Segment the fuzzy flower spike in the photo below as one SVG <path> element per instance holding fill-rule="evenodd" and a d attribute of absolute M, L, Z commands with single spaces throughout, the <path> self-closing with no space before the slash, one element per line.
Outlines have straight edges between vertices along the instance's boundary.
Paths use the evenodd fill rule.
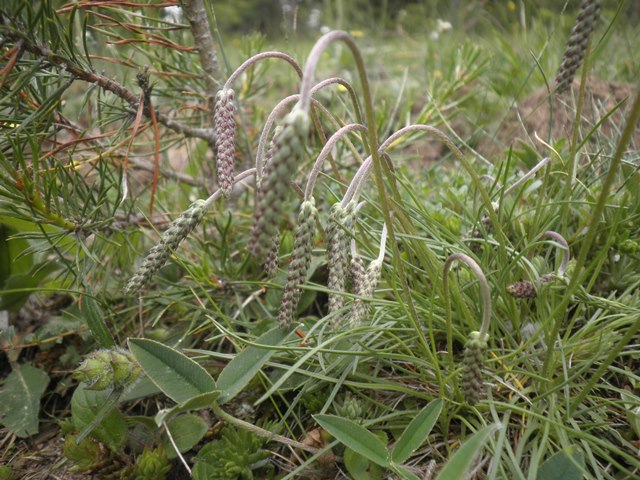
<path fill-rule="evenodd" d="M 123 293 L 127 295 L 137 292 L 147 284 L 155 272 L 164 266 L 170 255 L 179 245 L 201 222 L 208 207 L 224 193 L 221 188 L 206 200 L 199 199 L 192 203 L 170 226 L 163 234 L 160 242 L 151 249 L 135 273 L 123 288 Z M 249 169 L 236 176 L 233 183 L 237 183 L 254 174 L 256 169 Z"/>
<path fill-rule="evenodd" d="M 294 244 L 288 271 L 288 275 L 286 283 L 284 287 L 283 295 L 278 316 L 279 325 L 284 330 L 289 330 L 299 302 L 302 292 L 302 286 L 306 280 L 306 276 L 311 262 L 313 242 L 315 234 L 315 225 L 317 212 L 313 198 L 308 201 L 304 201 L 301 206 L 296 229 Z"/>
<path fill-rule="evenodd" d="M 447 324 L 448 328 L 447 337 L 449 355 L 452 360 L 453 350 L 451 308 L 449 288 L 449 272 L 454 261 L 460 261 L 468 266 L 477 278 L 482 291 L 483 309 L 482 321 L 480 330 L 471 332 L 465 345 L 464 350 L 462 377 L 462 389 L 466 402 L 471 406 L 475 405 L 484 395 L 483 373 L 484 359 L 488 345 L 490 320 L 491 316 L 491 297 L 489 285 L 479 265 L 470 257 L 461 253 L 450 255 L 445 262 L 443 272 L 443 286 Z"/>
<path fill-rule="evenodd" d="M 305 153 L 305 143 L 310 124 L 309 117 L 305 111 L 296 106 L 291 113 L 286 116 L 283 122 L 282 129 L 274 140 L 270 165 L 266 169 L 259 191 L 254 213 L 254 219 L 250 249 L 260 261 L 264 261 L 266 253 L 273 238 L 278 233 L 278 226 L 290 187 L 290 183 L 297 165 L 301 163 Z"/>
<path fill-rule="evenodd" d="M 225 83 L 222 89 L 217 93 L 216 98 L 214 117 L 214 124 L 216 135 L 216 167 L 219 187 L 226 198 L 230 195 L 233 184 L 236 128 L 235 112 L 236 114 L 235 93 L 231 86 L 236 79 L 247 69 L 262 59 L 275 58 L 284 60 L 294 68 L 297 74 L 301 76 L 302 72 L 296 61 L 288 55 L 278 52 L 264 52 L 253 56 L 247 60 L 235 70 Z"/>
<path fill-rule="evenodd" d="M 361 259 L 355 251 L 355 242 L 352 240 L 352 273 L 354 293 L 360 297 L 354 300 L 349 321 L 350 326 L 354 327 L 360 325 L 365 320 L 369 310 L 369 302 L 368 300 L 372 298 L 380 278 L 386 248 L 387 232 L 386 224 L 384 224 L 381 234 L 379 253 L 378 257 L 372 261 L 365 270 L 364 265 Z"/>
<path fill-rule="evenodd" d="M 588 46 L 589 39 L 595 28 L 601 8 L 602 0 L 581 0 L 580 9 L 566 47 L 561 64 L 557 73 L 555 81 L 556 87 L 556 93 L 560 94 L 568 90 L 572 82 L 576 72 L 581 64 Z"/>
<path fill-rule="evenodd" d="M 233 179 L 235 148 L 235 136 L 236 130 L 234 92 L 231 88 L 220 90 L 216 96 L 216 100 L 214 118 L 214 123 L 217 140 L 217 155 L 216 164 L 218 184 L 226 198 L 230 195 L 233 183 Z"/>

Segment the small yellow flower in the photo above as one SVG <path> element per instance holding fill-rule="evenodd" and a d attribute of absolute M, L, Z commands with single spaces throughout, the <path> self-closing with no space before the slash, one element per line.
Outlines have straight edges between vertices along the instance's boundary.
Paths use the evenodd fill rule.
<path fill-rule="evenodd" d="M 441 79 L 442 77 L 442 72 L 439 70 L 435 70 L 433 73 L 434 78 L 437 79 Z"/>
<path fill-rule="evenodd" d="M 514 12 L 516 9 L 516 5 L 513 1 L 509 1 L 507 4 L 507 8 L 510 12 Z"/>
<path fill-rule="evenodd" d="M 354 30 L 350 31 L 351 36 L 355 38 L 360 38 L 364 36 L 364 32 L 360 30 Z"/>
<path fill-rule="evenodd" d="M 347 92 L 347 88 L 343 85 L 339 84 L 337 88 L 337 91 L 340 93 L 345 93 Z"/>

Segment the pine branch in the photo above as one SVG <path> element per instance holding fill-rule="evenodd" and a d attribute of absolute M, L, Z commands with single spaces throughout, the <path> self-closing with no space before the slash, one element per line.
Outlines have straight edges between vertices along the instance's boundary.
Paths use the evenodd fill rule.
<path fill-rule="evenodd" d="M 139 100 L 138 96 L 116 81 L 102 74 L 84 69 L 46 47 L 33 42 L 27 35 L 20 32 L 13 31 L 5 33 L 3 40 L 11 41 L 22 40 L 24 49 L 29 52 L 48 61 L 55 66 L 62 67 L 75 78 L 90 83 L 95 84 L 128 102 L 132 108 L 137 110 Z M 212 144 L 215 140 L 215 133 L 213 129 L 197 128 L 189 126 L 181 122 L 172 119 L 165 114 L 155 112 L 158 122 L 170 129 L 187 137 L 201 138 Z"/>

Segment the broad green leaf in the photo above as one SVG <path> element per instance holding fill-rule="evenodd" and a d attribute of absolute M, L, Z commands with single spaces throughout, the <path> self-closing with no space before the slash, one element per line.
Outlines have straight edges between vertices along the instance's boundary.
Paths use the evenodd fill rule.
<path fill-rule="evenodd" d="M 220 374 L 216 385 L 221 392 L 219 403 L 223 404 L 230 400 L 243 390 L 255 375 L 271 357 L 276 352 L 272 349 L 249 346 L 233 358 Z M 280 328 L 276 327 L 260 336 L 255 343 L 262 345 L 270 346 L 277 345 L 288 336 Z"/>
<path fill-rule="evenodd" d="M 206 433 L 208 429 L 206 422 L 199 416 L 192 414 L 186 414 L 173 418 L 166 423 L 166 427 L 170 433 L 173 440 L 180 453 L 186 452 L 199 443 Z M 175 451 L 166 433 L 163 436 L 163 445 L 170 458 L 176 457 Z"/>
<path fill-rule="evenodd" d="M 120 402 L 127 402 L 144 398 L 161 393 L 161 390 L 144 374 L 138 378 L 135 383 L 126 389 L 122 394 L 119 399 Z"/>
<path fill-rule="evenodd" d="M 343 456 L 346 469 L 354 480 L 369 478 L 369 472 L 368 470 L 371 463 L 367 458 L 348 447 L 346 447 Z"/>
<path fill-rule="evenodd" d="M 17 436 L 23 438 L 38 433 L 40 401 L 49 382 L 49 377 L 44 371 L 30 365 L 16 365 L 4 382 L 0 394 L 0 423 Z"/>
<path fill-rule="evenodd" d="M 71 410 L 73 426 L 80 432 L 92 427 L 90 431 L 91 435 L 109 447 L 112 451 L 119 451 L 124 445 L 126 437 L 127 427 L 125 419 L 121 412 L 116 408 L 111 400 L 114 394 L 108 390 L 98 391 L 87 390 L 81 383 L 75 390 L 71 400 Z M 109 408 L 108 412 L 103 411 L 104 407 Z M 97 419 L 97 424 L 93 426 Z"/>
<path fill-rule="evenodd" d="M 343 444 L 375 463 L 384 467 L 390 467 L 390 462 L 388 456 L 388 452 L 384 443 L 370 431 L 348 419 L 332 415 L 314 415 L 313 417 L 321 427 L 332 435 Z"/>
<path fill-rule="evenodd" d="M 465 480 L 468 472 L 471 467 L 475 457 L 484 446 L 490 437 L 499 427 L 498 425 L 490 425 L 481 429 L 476 432 L 466 441 L 461 446 L 449 460 L 436 478 L 436 480 Z"/>
<path fill-rule="evenodd" d="M 0 310 L 18 311 L 26 302 L 29 297 L 33 292 L 51 273 L 60 268 L 60 265 L 55 262 L 49 261 L 43 264 L 35 265 L 28 273 L 16 273 L 11 275 L 6 281 L 2 288 L 5 292 L 0 291 Z"/>
<path fill-rule="evenodd" d="M 392 461 L 397 464 L 404 463 L 416 449 L 420 447 L 430 433 L 438 418 L 441 412 L 443 404 L 442 399 L 435 399 L 426 406 L 410 423 L 406 428 L 395 445 L 392 452 Z"/>
<path fill-rule="evenodd" d="M 147 376 L 160 390 L 177 403 L 183 403 L 196 396 L 216 390 L 216 382 L 206 370 L 197 363 L 183 354 L 172 348 L 152 340 L 138 338 L 127 340 L 130 350 Z"/>
<path fill-rule="evenodd" d="M 0 223 L 0 288 L 2 288 L 7 279 L 13 274 L 23 274 L 28 272 L 33 264 L 33 254 L 20 255 L 29 248 L 29 244 L 26 240 L 19 238 L 10 238 L 19 232 L 3 223 Z"/>
<path fill-rule="evenodd" d="M 582 480 L 585 465 L 583 453 L 579 451 L 576 447 L 571 446 L 557 453 L 546 460 L 539 469 L 537 477 L 538 480 Z"/>
<path fill-rule="evenodd" d="M 114 348 L 115 344 L 114 340 L 105 322 L 105 316 L 95 299 L 87 295 L 82 297 L 82 309 L 86 323 L 90 330 L 93 338 L 101 348 Z M 87 293 L 90 294 L 92 293 L 87 285 Z"/>

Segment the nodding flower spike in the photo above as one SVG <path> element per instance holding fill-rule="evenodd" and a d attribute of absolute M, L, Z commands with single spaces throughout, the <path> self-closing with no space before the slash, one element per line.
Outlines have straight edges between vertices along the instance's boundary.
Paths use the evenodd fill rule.
<path fill-rule="evenodd" d="M 309 128 L 309 118 L 307 113 L 299 108 L 295 108 L 283 121 L 283 129 L 274 141 L 274 145 L 270 166 L 266 167 L 265 175 L 261 182 L 255 207 L 253 228 L 250 248 L 260 261 L 264 261 L 265 255 L 272 238 L 276 234 L 293 175 L 297 165 L 303 160 L 305 149 L 305 142 Z"/>
<path fill-rule="evenodd" d="M 290 329 L 292 321 L 298 305 L 302 292 L 301 286 L 304 284 L 311 261 L 313 243 L 315 235 L 315 225 L 317 212 L 313 198 L 309 201 L 302 202 L 297 224 L 293 249 L 291 255 L 291 259 L 288 270 L 288 274 L 278 315 L 278 319 L 281 329 L 286 330 Z"/>
<path fill-rule="evenodd" d="M 484 392 L 482 377 L 482 371 L 488 343 L 491 314 L 491 295 L 489 285 L 479 265 L 470 257 L 461 253 L 450 255 L 445 262 L 443 270 L 443 287 L 445 306 L 445 312 L 447 324 L 447 345 L 451 366 L 453 370 L 453 341 L 451 309 L 449 286 L 449 272 L 454 261 L 460 261 L 467 265 L 477 278 L 481 289 L 483 304 L 482 320 L 480 331 L 471 332 L 464 349 L 464 354 L 462 378 L 462 388 L 465 399 L 470 406 L 474 405 L 482 396 Z"/>
<path fill-rule="evenodd" d="M 328 285 L 329 289 L 338 292 L 343 292 L 345 289 L 345 284 L 349 263 L 350 252 L 349 247 L 350 233 L 355 223 L 356 215 L 355 216 L 356 205 L 356 201 L 350 201 L 345 208 L 339 202 L 333 205 L 326 230 L 327 240 L 327 251 L 329 272 Z M 344 306 L 344 297 L 339 293 L 330 293 L 329 296 L 329 312 L 334 312 Z"/>
<path fill-rule="evenodd" d="M 591 35 L 595 28 L 600 12 L 602 0 L 582 0 L 576 21 L 570 35 L 563 57 L 562 62 L 558 70 L 555 81 L 556 87 L 556 93 L 560 94 L 568 90 L 572 82 L 576 72 L 582 63 L 588 44 Z"/>
<path fill-rule="evenodd" d="M 235 148 L 235 135 L 236 129 L 235 112 L 234 91 L 231 89 L 223 89 L 217 93 L 214 117 L 214 123 L 217 140 L 216 148 L 217 152 L 216 164 L 218 183 L 225 197 L 231 193 L 233 183 Z"/>
<path fill-rule="evenodd" d="M 464 352 L 462 376 L 462 380 L 461 384 L 465 400 L 471 407 L 484 397 L 485 389 L 483 379 L 484 358 L 486 353 L 487 347 L 488 335 L 483 335 L 477 331 L 473 331 L 469 336 L 464 348 Z"/>
<path fill-rule="evenodd" d="M 358 286 L 357 294 L 368 299 L 372 298 L 375 291 L 375 289 L 380 278 L 382 263 L 379 259 L 374 259 L 369 265 L 362 277 L 361 281 L 361 285 Z M 361 298 L 354 299 L 354 301 L 349 322 L 351 326 L 357 326 L 363 323 L 369 310 L 369 302 Z"/>
<path fill-rule="evenodd" d="M 123 289 L 124 294 L 133 294 L 147 284 L 153 274 L 159 270 L 166 262 L 171 252 L 175 250 L 178 246 L 196 227 L 201 222 L 206 210 L 206 200 L 197 200 L 189 206 L 189 208 L 178 217 L 163 234 L 159 243 L 151 249 L 136 272 Z"/>

